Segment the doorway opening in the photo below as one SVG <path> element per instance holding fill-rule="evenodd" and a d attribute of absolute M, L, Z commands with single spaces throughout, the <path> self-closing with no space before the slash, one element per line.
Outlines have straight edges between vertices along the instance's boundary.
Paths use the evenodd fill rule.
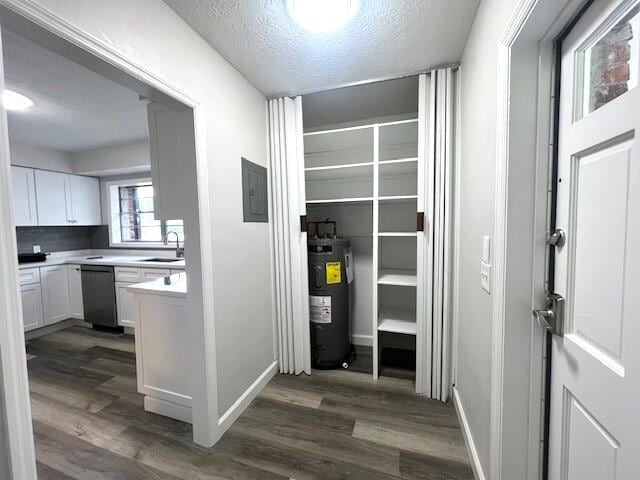
<path fill-rule="evenodd" d="M 201 234 L 195 144 L 194 106 L 177 100 L 8 9 L 1 8 L 4 82 L 8 90 L 30 100 L 21 106 L 6 101 L 8 124 L 8 147 L 15 223 L 8 245 L 20 254 L 18 269 L 23 317 L 10 319 L 17 325 L 24 325 L 25 335 L 10 346 L 18 356 L 24 356 L 25 343 L 36 443 L 46 450 L 53 435 L 78 434 L 67 430 L 75 425 L 101 449 L 100 440 L 112 439 L 127 426 L 126 416 L 166 425 L 169 421 L 160 415 L 176 418 L 175 410 L 183 412 L 170 428 L 198 441 L 206 442 L 192 425 L 191 357 L 186 348 L 172 360 L 185 391 L 178 391 L 179 405 L 165 395 L 164 403 L 151 402 L 158 377 L 148 364 L 142 369 L 140 343 L 150 340 L 148 327 L 142 334 L 144 311 L 130 287 L 155 280 L 177 291 L 188 280 L 193 289 L 183 291 L 183 308 L 192 322 L 203 322 L 202 277 L 200 241 Z M 192 327 L 180 326 L 185 345 Z M 183 144 L 174 140 L 179 132 Z"/>

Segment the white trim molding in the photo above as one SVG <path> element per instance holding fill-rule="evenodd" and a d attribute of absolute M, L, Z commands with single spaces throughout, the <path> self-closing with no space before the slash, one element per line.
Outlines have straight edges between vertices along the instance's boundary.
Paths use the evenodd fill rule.
<path fill-rule="evenodd" d="M 469 456 L 471 460 L 471 464 L 475 480 L 485 480 L 486 477 L 482 468 L 479 455 L 472 434 L 458 390 L 453 386 L 453 398 L 454 406 L 456 410 Z"/>
<path fill-rule="evenodd" d="M 4 451 L 0 451 L 0 476 L 16 479 L 35 479 L 37 475 L 36 468 L 27 372 L 22 307 L 18 278 L 17 249 L 13 206 L 7 119 L 6 110 L 0 105 L 0 216 L 3 220 L 0 225 L 0 382 L 0 429 L 0 435 L 6 436 L 0 444 Z M 2 42 L 0 38 L 0 91 L 4 90 L 4 67 L 2 55 Z"/>
<path fill-rule="evenodd" d="M 540 247 L 545 244 L 546 228 L 539 214 L 547 209 L 548 170 L 551 162 L 550 148 L 540 140 L 548 137 L 552 124 L 551 98 L 541 98 L 549 94 L 553 55 L 548 51 L 553 48 L 552 39 L 584 0 L 521 0 L 507 24 L 498 46 L 498 60 L 495 209 L 492 302 L 492 350 L 490 449 L 489 477 L 493 480 L 510 480 L 514 478 L 533 480 L 540 478 L 540 426 L 543 421 L 541 390 L 543 344 L 541 330 L 532 320 L 531 309 L 540 307 L 540 296 L 544 289 L 545 256 Z"/>
<path fill-rule="evenodd" d="M 351 336 L 352 342 L 354 345 L 363 346 L 367 346 L 372 347 L 373 345 L 373 335 L 356 334 L 352 334 Z"/>
<path fill-rule="evenodd" d="M 278 372 L 278 362 L 274 360 L 265 370 L 247 389 L 225 413 L 220 418 L 218 422 L 220 437 L 231 426 L 270 381 Z"/>

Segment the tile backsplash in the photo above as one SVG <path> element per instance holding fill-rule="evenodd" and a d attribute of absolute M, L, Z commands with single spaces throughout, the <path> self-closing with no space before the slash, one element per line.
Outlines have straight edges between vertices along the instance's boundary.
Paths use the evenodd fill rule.
<path fill-rule="evenodd" d="M 19 253 L 31 253 L 33 245 L 40 245 L 41 252 L 53 252 L 73 250 L 94 249 L 109 248 L 108 235 L 108 226 L 104 225 L 98 226 L 67 226 L 45 227 L 16 227 L 17 246 Z"/>

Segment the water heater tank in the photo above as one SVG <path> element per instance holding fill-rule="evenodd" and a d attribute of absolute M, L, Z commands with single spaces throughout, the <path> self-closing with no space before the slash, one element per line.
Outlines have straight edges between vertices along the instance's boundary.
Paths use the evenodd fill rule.
<path fill-rule="evenodd" d="M 334 223 L 334 235 L 320 236 L 309 236 L 308 243 L 309 296 L 309 305 L 311 328 L 311 359 L 313 368 L 332 368 L 347 367 L 352 350 L 351 341 L 351 291 L 350 284 L 352 271 L 350 245 L 349 240 L 336 237 Z"/>

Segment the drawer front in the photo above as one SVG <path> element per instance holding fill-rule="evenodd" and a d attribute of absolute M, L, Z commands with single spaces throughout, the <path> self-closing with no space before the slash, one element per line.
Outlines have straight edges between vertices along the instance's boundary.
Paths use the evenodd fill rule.
<path fill-rule="evenodd" d="M 170 269 L 152 268 L 145 268 L 141 270 L 142 280 L 151 280 L 167 276 L 169 276 L 171 273 Z"/>
<path fill-rule="evenodd" d="M 27 285 L 31 284 L 40 283 L 40 269 L 36 267 L 36 268 L 25 269 L 19 270 L 19 283 L 22 287 L 22 285 Z"/>
<path fill-rule="evenodd" d="M 140 282 L 143 278 L 141 274 L 141 269 L 137 268 L 127 267 L 115 267 L 114 271 L 115 275 L 115 280 L 118 282 L 125 282 L 136 283 Z"/>

